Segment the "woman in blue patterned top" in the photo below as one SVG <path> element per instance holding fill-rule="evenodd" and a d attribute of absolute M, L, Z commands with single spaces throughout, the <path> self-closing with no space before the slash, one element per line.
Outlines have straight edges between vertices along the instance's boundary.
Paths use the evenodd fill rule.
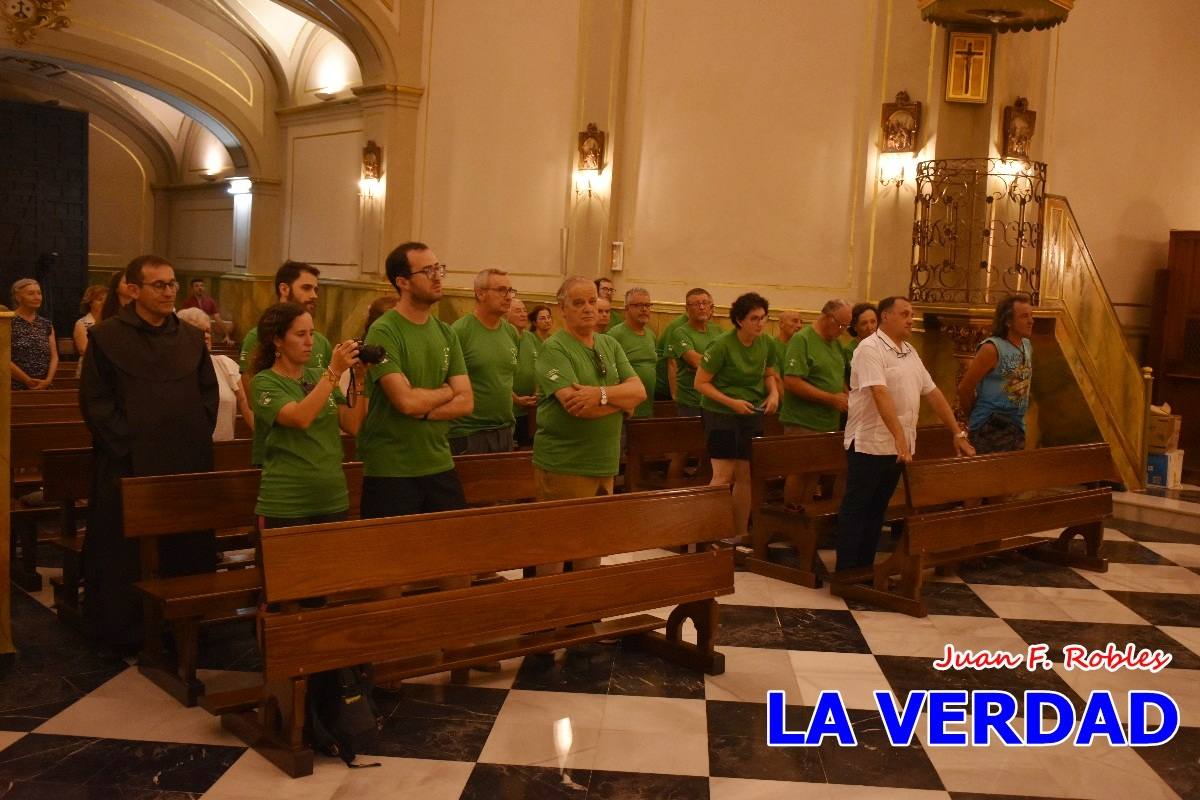
<path fill-rule="evenodd" d="M 972 361 L 958 387 L 960 407 L 969 415 L 968 430 L 970 441 L 978 453 L 1011 451 L 1025 449 L 1025 415 L 1028 407 L 1032 372 L 1032 348 L 1031 341 L 1034 319 L 1030 295 L 1019 293 L 1005 298 L 997 304 L 991 336 L 981 342 Z"/>

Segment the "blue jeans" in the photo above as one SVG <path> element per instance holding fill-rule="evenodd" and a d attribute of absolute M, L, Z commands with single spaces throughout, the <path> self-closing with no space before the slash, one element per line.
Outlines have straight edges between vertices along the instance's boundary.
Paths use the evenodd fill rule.
<path fill-rule="evenodd" d="M 847 485 L 837 519 L 836 566 L 837 571 L 872 565 L 886 512 L 903 470 L 894 455 L 874 455 L 855 452 L 853 442 L 847 453 L 848 465 Z"/>

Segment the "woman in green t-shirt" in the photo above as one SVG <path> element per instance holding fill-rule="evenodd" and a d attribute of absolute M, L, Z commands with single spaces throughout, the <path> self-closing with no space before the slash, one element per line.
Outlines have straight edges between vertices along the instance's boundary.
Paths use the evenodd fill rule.
<path fill-rule="evenodd" d="M 779 401 L 773 352 L 769 339 L 763 335 L 769 308 L 767 299 L 753 292 L 738 297 L 731 306 L 730 316 L 735 328 L 713 341 L 705 351 L 695 377 L 694 386 L 701 396 L 701 409 L 707 435 L 707 448 L 713 471 L 712 485 L 731 484 L 733 496 L 735 533 L 739 542 L 746 536 L 751 508 L 750 450 L 751 438 L 762 435 L 764 414 L 775 414 Z"/>
<path fill-rule="evenodd" d="M 334 347 L 329 366 L 323 370 L 305 367 L 313 347 L 313 319 L 301 305 L 281 302 L 266 309 L 257 326 L 259 341 L 250 396 L 255 416 L 255 427 L 267 431 L 256 511 L 260 529 L 345 520 L 350 503 L 344 474 L 341 431 L 355 435 L 365 415 L 366 403 L 362 400 L 349 408 L 337 383 L 346 369 L 360 369 L 357 341 L 348 340 Z"/>

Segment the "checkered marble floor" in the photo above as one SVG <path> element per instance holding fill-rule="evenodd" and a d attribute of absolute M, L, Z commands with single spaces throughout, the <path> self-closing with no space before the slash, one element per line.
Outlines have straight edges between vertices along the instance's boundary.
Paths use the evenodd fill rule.
<path fill-rule="evenodd" d="M 766 800 L 789 798 L 1136 798 L 1200 798 L 1200 533 L 1114 519 L 1107 533 L 1108 574 L 1054 567 L 1016 555 L 988 558 L 928 587 L 931 615 L 923 620 L 887 612 L 749 573 L 738 573 L 735 594 L 723 599 L 721 648 L 728 670 L 717 677 L 700 675 L 612 643 L 573 649 L 553 659 L 512 659 L 496 674 L 474 673 L 468 686 L 449 685 L 444 674 L 411 682 L 398 691 L 377 691 L 386 720 L 372 769 L 348 770 L 338 761 L 319 757 L 314 776 L 292 781 L 225 732 L 204 710 L 182 708 L 124 662 L 98 658 L 46 608 L 46 596 L 14 595 L 14 622 L 21 652 L 15 664 L 0 668 L 0 798 L 120 798 L 124 800 L 245 800 L 591 798 Z M 890 747 L 883 735 L 871 692 L 883 688 L 902 698 L 911 690 L 935 688 L 1055 689 L 1077 699 L 1103 687 L 1120 696 L 1133 687 L 1169 691 L 1181 705 L 1183 727 L 1172 741 L 1158 748 L 929 748 L 921 728 L 910 747 Z M 1027 643 L 1102 645 L 1110 641 L 1168 650 L 1175 659 L 1161 674 L 1049 671 L 936 672 L 930 664 L 949 641 L 962 648 L 1023 650 Z M 803 726 L 821 689 L 839 689 L 849 708 L 859 747 L 770 748 L 765 744 L 766 693 L 770 689 L 786 689 L 791 728 Z M 203 646 L 206 683 L 226 687 L 253 679 L 257 656 L 250 628 L 233 626 L 209 631 Z"/>

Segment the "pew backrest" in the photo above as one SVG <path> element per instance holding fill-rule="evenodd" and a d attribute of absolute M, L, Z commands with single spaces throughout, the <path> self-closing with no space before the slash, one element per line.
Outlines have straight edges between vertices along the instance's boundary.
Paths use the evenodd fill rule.
<path fill-rule="evenodd" d="M 15 391 L 11 394 L 13 406 L 72 404 L 78 405 L 78 390 L 68 389 L 50 389 L 37 391 Z"/>
<path fill-rule="evenodd" d="M 724 486 L 691 488 L 591 498 L 501 506 L 263 531 L 261 543 L 266 598 L 272 602 L 381 589 L 459 575 L 497 572 L 527 566 L 714 541 L 728 536 L 732 527 L 730 494 Z M 453 544 L 429 547 L 430 541 Z"/>
<path fill-rule="evenodd" d="M 691 479 L 675 478 L 676 483 L 690 482 L 694 485 L 706 484 L 711 478 L 711 464 L 707 456 L 706 439 L 702 420 L 698 417 L 653 417 L 649 418 L 632 418 L 626 421 L 626 437 L 627 445 L 625 469 L 625 487 L 628 492 L 640 491 L 650 488 L 648 470 L 650 465 L 669 461 L 673 458 L 680 458 L 697 463 L 696 475 Z"/>
<path fill-rule="evenodd" d="M 904 483 L 909 507 L 915 509 L 929 508 L 968 499 L 1014 495 L 1113 480 L 1115 473 L 1108 444 L 1101 443 L 1046 448 L 955 458 L 915 460 L 906 467 Z"/>

